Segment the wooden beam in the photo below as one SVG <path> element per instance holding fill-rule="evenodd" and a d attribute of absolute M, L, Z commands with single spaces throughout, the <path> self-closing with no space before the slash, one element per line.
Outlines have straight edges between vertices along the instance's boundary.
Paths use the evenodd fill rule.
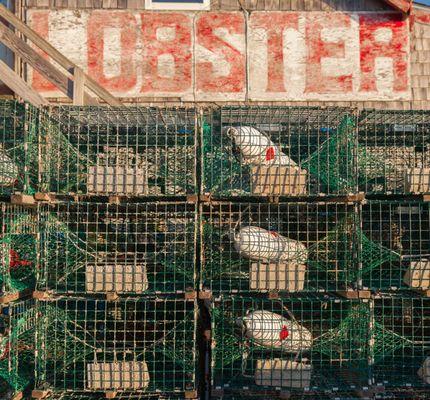
<path fill-rule="evenodd" d="M 2 5 L 0 3 L 0 17 L 4 18 L 7 22 L 24 35 L 38 47 L 62 67 L 70 72 L 78 66 L 71 61 L 57 50 L 48 42 L 45 40 L 28 26 Z M 110 105 L 115 106 L 120 106 L 123 104 L 95 81 L 93 79 L 86 75 L 86 80 L 85 84 L 91 91 Z"/>
<path fill-rule="evenodd" d="M 19 56 L 22 60 L 30 65 L 48 80 L 52 83 L 62 92 L 71 99 L 73 98 L 72 88 L 73 82 L 63 73 L 55 67 L 47 60 L 39 54 L 30 46 L 22 40 L 12 31 L 4 25 L 0 23 L 0 41 Z M 85 104 L 98 105 L 97 101 L 89 96 L 85 95 Z"/>
<path fill-rule="evenodd" d="M 26 101 L 36 106 L 46 105 L 49 104 L 46 99 L 41 96 L 30 86 L 10 68 L 7 64 L 0 60 L 0 75 L 2 82 L 18 95 L 20 97 Z"/>
<path fill-rule="evenodd" d="M 83 106 L 85 102 L 84 99 L 85 76 L 85 74 L 81 68 L 75 67 L 73 70 L 74 79 L 73 90 L 73 103 L 74 105 Z"/>

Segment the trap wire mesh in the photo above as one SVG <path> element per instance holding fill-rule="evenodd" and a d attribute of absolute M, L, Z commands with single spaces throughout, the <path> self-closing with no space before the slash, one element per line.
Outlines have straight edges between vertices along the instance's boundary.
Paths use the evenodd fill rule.
<path fill-rule="evenodd" d="M 33 300 L 17 301 L 9 306 L 4 306 L 1 308 L 0 321 L 0 327 L 1 331 L 0 340 L 0 380 L 2 388 L 0 394 L 6 397 L 2 398 L 10 398 L 27 387 L 33 381 L 34 375 L 34 347 L 36 319 L 35 305 Z"/>
<path fill-rule="evenodd" d="M 68 298 L 47 302 L 40 302 L 38 309 L 39 313 L 37 337 L 38 354 L 36 360 L 36 388 L 49 389 L 55 392 L 67 391 L 104 392 L 110 390 L 121 392 L 182 392 L 195 389 L 195 374 L 196 352 L 194 345 L 196 336 L 196 304 L 192 301 L 173 299 L 123 299 L 113 302 L 103 300 Z"/>
<path fill-rule="evenodd" d="M 364 110 L 359 114 L 358 135 L 358 175 L 359 190 L 371 194 L 409 194 L 430 193 L 430 112 L 417 110 L 411 111 L 398 111 Z"/>
<path fill-rule="evenodd" d="M 348 300 L 310 295 L 298 297 L 293 296 L 275 300 L 239 297 L 225 298 L 216 303 L 211 311 L 213 332 L 212 365 L 213 388 L 227 391 L 246 390 L 253 392 L 260 392 L 270 388 L 291 391 L 313 391 L 317 393 L 334 388 L 341 390 L 368 385 L 370 346 L 368 300 Z"/>
<path fill-rule="evenodd" d="M 278 291 L 297 292 L 330 291 L 358 285 L 358 255 L 359 245 L 357 241 L 356 204 L 318 203 L 234 203 L 226 202 L 202 207 L 202 231 L 203 235 L 202 266 L 202 279 L 203 287 L 211 289 L 214 293 L 240 293 Z"/>
<path fill-rule="evenodd" d="M 78 193 L 92 195 L 165 196 L 181 196 L 196 193 L 196 138 L 195 134 L 196 120 L 196 113 L 195 109 L 175 108 L 144 108 L 76 107 L 64 106 L 43 109 L 41 119 L 41 190 L 67 194 Z"/>
<path fill-rule="evenodd" d="M 2 296 L 35 288 L 37 266 L 39 261 L 38 244 L 38 216 L 35 209 L 22 206 L 0 203 L 0 214 L 2 226 L 0 241 L 1 272 L 0 277 Z"/>
<path fill-rule="evenodd" d="M 356 117 L 349 110 L 340 108 L 294 107 L 231 107 L 221 108 L 211 114 L 206 114 L 202 123 L 203 191 L 219 197 L 259 196 L 264 195 L 299 196 L 326 194 L 331 195 L 356 192 L 356 148 L 357 144 L 356 127 Z"/>
<path fill-rule="evenodd" d="M 71 293 L 97 295 L 112 291 L 123 295 L 132 294 L 141 296 L 153 293 L 175 294 L 195 289 L 196 275 L 195 268 L 196 212 L 194 204 L 176 202 L 130 203 L 124 204 L 86 203 L 69 203 L 50 206 L 42 205 L 39 212 L 41 229 L 40 238 L 41 268 L 37 285 L 40 290 L 47 290 L 59 293 Z"/>
<path fill-rule="evenodd" d="M 24 104 L 11 100 L 0 100 L 0 133 L 1 137 L 0 152 L 0 195 L 8 195 L 16 191 L 30 193 L 34 193 L 38 180 L 38 165 L 39 161 L 38 156 L 38 109 L 28 104 Z"/>

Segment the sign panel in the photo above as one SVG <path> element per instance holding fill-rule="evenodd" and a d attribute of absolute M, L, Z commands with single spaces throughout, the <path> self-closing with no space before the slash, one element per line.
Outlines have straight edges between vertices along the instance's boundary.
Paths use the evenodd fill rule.
<path fill-rule="evenodd" d="M 252 12 L 247 22 L 242 12 L 181 12 L 177 11 L 151 12 L 96 10 L 90 11 L 54 10 L 31 10 L 28 15 L 31 26 L 110 91 L 120 97 L 146 98 L 151 97 L 179 97 L 186 101 L 234 101 L 247 100 L 320 101 L 410 100 L 409 55 L 410 51 L 408 20 L 404 20 L 401 14 L 393 13 L 277 12 Z M 32 77 L 32 85 L 45 96 L 52 97 L 60 95 L 53 86 L 35 72 Z"/>

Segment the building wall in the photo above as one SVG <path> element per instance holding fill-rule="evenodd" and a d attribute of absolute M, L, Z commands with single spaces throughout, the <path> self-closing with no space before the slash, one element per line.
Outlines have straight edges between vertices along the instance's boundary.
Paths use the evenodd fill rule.
<path fill-rule="evenodd" d="M 381 1 L 361 0 L 340 1 L 256 0 L 212 0 L 210 12 L 160 12 L 144 11 L 144 0 L 27 0 L 27 22 L 115 94 L 132 102 L 167 101 L 233 103 L 276 103 L 300 105 L 336 105 L 404 109 L 429 109 L 430 105 L 428 86 L 430 73 L 430 26 L 424 18 L 404 18 Z M 30 74 L 34 86 L 48 97 L 62 97 L 37 74 Z M 286 28 L 283 33 L 277 28 L 283 24 Z"/>

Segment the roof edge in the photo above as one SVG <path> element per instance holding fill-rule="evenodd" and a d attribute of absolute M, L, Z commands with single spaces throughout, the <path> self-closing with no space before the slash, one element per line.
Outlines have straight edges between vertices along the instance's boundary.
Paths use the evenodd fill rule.
<path fill-rule="evenodd" d="M 411 12 L 412 6 L 412 0 L 384 0 L 384 2 L 388 4 L 397 10 L 398 10 L 406 14 L 408 14 Z"/>

